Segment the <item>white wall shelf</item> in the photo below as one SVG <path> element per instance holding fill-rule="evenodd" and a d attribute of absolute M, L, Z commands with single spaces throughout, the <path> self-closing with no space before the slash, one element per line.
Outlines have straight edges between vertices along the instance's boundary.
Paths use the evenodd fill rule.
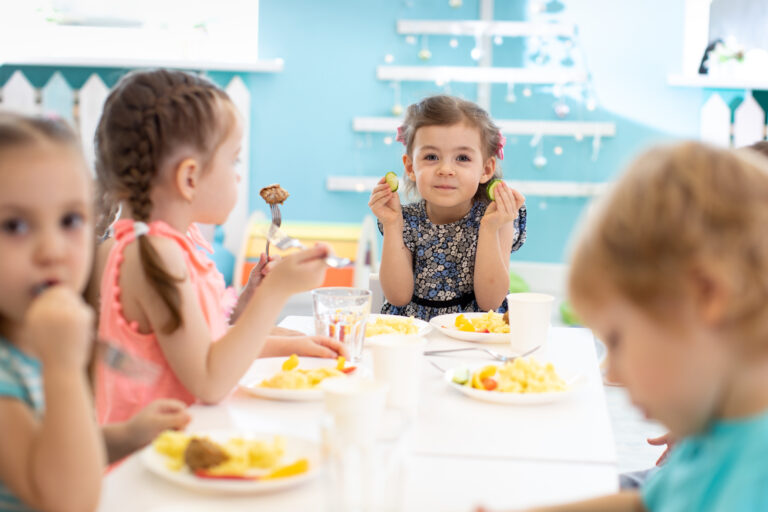
<path fill-rule="evenodd" d="M 593 136 L 610 137 L 616 135 L 616 125 L 612 122 L 560 121 L 516 120 L 494 120 L 505 135 L 527 135 L 588 137 Z M 381 133 L 394 134 L 403 119 L 392 117 L 358 117 L 353 119 L 353 130 L 358 132 Z"/>
<path fill-rule="evenodd" d="M 193 59 L 173 59 L 144 57 L 113 57 L 109 58 L 80 56 L 64 57 L 30 56 L 11 56 L 0 59 L 0 65 L 29 65 L 59 67 L 93 67 L 116 68 L 152 68 L 157 67 L 214 71 L 232 71 L 270 73 L 282 72 L 284 68 L 284 59 L 262 59 L 244 62 L 220 60 L 212 61 Z"/>
<path fill-rule="evenodd" d="M 707 75 L 695 74 L 673 74 L 668 77 L 668 84 L 673 86 L 705 88 L 724 89 L 768 90 L 768 78 L 751 78 L 729 77 L 715 77 Z"/>
<path fill-rule="evenodd" d="M 609 185 L 605 183 L 590 183 L 555 181 L 523 181 L 505 180 L 508 184 L 526 196 L 547 197 L 591 197 L 603 194 Z M 327 191 L 369 193 L 380 179 L 380 177 L 360 176 L 329 176 L 326 180 L 326 187 Z"/>
<path fill-rule="evenodd" d="M 514 22 L 463 20 L 450 21 L 438 20 L 397 20 L 397 33 L 404 34 L 447 35 L 458 36 L 488 36 L 521 37 L 539 36 L 544 37 L 574 37 L 576 27 L 572 24 L 550 23 Z"/>
<path fill-rule="evenodd" d="M 587 81 L 587 75 L 584 71 L 567 68 L 556 69 L 540 68 L 467 67 L 455 66 L 377 66 L 377 78 L 381 80 L 404 81 L 440 82 L 499 83 L 532 84 L 562 84 Z"/>

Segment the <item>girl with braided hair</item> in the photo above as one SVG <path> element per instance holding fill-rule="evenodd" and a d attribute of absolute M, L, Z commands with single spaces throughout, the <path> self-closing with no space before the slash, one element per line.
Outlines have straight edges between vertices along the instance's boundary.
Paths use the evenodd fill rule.
<path fill-rule="evenodd" d="M 101 191 L 122 207 L 121 219 L 114 226 L 114 238 L 102 244 L 97 255 L 97 269 L 101 270 L 99 336 L 118 344 L 137 357 L 154 362 L 164 370 L 152 385 L 128 379 L 102 364 L 96 368 L 96 404 L 100 423 L 110 423 L 128 418 L 156 397 L 174 398 L 190 404 L 196 401 L 215 403 L 227 396 L 257 356 L 299 354 L 334 356 L 344 350 L 336 341 L 320 337 L 268 337 L 275 320 L 289 295 L 321 286 L 328 248 L 320 245 L 271 263 L 271 270 L 256 283 L 250 283 L 236 322 L 230 326 L 228 316 L 238 298 L 228 292 L 212 261 L 195 246 L 207 247 L 194 223 L 222 224 L 235 204 L 238 178 L 236 170 L 243 129 L 237 111 L 225 92 L 203 78 L 179 71 L 159 70 L 129 74 L 117 84 L 105 103 L 96 136 L 97 157 L 96 170 Z"/>

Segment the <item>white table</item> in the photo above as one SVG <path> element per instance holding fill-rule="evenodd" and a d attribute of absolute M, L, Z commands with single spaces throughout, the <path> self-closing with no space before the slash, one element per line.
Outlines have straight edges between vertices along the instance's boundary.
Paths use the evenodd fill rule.
<path fill-rule="evenodd" d="M 414 429 L 406 490 L 407 510 L 467 511 L 479 503 L 498 508 L 514 508 L 579 499 L 617 491 L 617 479 L 614 443 L 591 333 L 576 328 L 552 328 L 549 342 L 549 357 L 583 367 L 586 381 L 579 393 L 566 402 L 525 407 L 482 403 L 470 399 L 449 388 L 438 371 L 425 363 L 418 416 Z M 165 481 L 148 472 L 137 457 L 131 457 L 105 477 L 100 510 L 104 512 L 152 510 L 157 512 L 217 510 L 322 511 L 325 501 L 322 477 L 292 490 L 272 494 L 241 497 L 195 494 Z M 318 440 L 322 404 L 318 402 L 282 402 L 262 400 L 238 392 L 218 406 L 193 406 L 190 430 L 230 429 L 279 432 Z M 451 348 L 474 345 L 450 339 L 434 331 L 429 335 L 428 349 Z M 481 353 L 466 352 L 459 357 L 432 357 L 444 368 L 460 361 L 482 361 Z M 310 317 L 288 317 L 280 325 L 308 332 L 314 328 Z M 501 352 L 507 351 L 505 346 L 490 346 Z"/>

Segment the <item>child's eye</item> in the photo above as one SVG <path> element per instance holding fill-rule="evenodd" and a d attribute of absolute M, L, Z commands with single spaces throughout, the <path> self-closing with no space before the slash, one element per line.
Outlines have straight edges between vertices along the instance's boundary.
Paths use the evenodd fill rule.
<path fill-rule="evenodd" d="M 84 218 L 82 214 L 73 212 L 67 214 L 62 217 L 61 222 L 62 227 L 66 229 L 76 229 L 81 227 L 84 222 Z"/>
<path fill-rule="evenodd" d="M 0 222 L 0 228 L 2 232 L 11 235 L 22 235 L 26 234 L 29 230 L 29 226 L 27 222 L 22 219 L 18 218 L 5 219 L 1 224 Z"/>
<path fill-rule="evenodd" d="M 606 345 L 609 350 L 615 350 L 619 347 L 620 341 L 620 337 L 618 333 L 614 331 L 609 332 L 605 339 Z"/>
<path fill-rule="evenodd" d="M 469 156 L 462 154 L 457 157 L 457 160 L 461 162 L 467 162 L 471 161 L 469 157 Z"/>
<path fill-rule="evenodd" d="M 428 154 L 424 156 L 424 159 L 430 161 L 435 161 L 438 159 L 436 154 Z"/>

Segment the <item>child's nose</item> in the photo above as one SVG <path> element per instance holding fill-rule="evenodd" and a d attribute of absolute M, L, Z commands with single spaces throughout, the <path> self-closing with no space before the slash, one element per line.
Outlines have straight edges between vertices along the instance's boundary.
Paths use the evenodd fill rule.
<path fill-rule="evenodd" d="M 36 242 L 35 258 L 38 264 L 48 264 L 56 262 L 63 258 L 66 252 L 66 244 L 64 234 L 57 230 L 48 230 L 39 232 Z"/>
<path fill-rule="evenodd" d="M 447 161 L 442 161 L 439 166 L 438 169 L 438 173 L 442 175 L 452 175 L 454 172 L 451 162 Z"/>

